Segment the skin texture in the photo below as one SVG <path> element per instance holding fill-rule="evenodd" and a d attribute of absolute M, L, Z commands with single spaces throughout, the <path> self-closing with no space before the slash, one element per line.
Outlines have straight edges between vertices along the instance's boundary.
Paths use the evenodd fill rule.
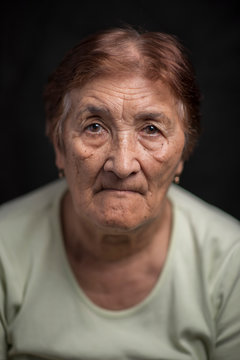
<path fill-rule="evenodd" d="M 73 90 L 70 94 L 72 106 L 64 127 L 64 150 L 55 145 L 57 167 L 64 170 L 69 189 L 62 202 L 62 214 L 63 230 L 67 255 L 77 280 L 91 300 L 103 307 L 110 309 L 122 309 L 133 305 L 145 298 L 157 281 L 166 257 L 171 230 L 171 206 L 166 196 L 167 191 L 176 174 L 180 174 L 183 168 L 182 155 L 185 140 L 183 126 L 178 114 L 176 101 L 167 87 L 159 81 L 154 83 L 139 76 L 129 76 L 128 78 L 116 77 L 97 78 L 80 89 Z"/>

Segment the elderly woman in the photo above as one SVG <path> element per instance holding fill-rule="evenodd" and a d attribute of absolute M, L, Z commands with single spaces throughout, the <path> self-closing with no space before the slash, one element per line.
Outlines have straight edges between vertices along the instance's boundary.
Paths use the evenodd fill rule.
<path fill-rule="evenodd" d="M 199 118 L 198 113 L 199 97 L 192 70 L 182 48 L 174 37 L 160 33 L 139 33 L 132 29 L 112 29 L 88 37 L 69 52 L 49 80 L 45 93 L 47 124 L 47 133 L 53 143 L 60 177 L 66 177 L 2 208 L 0 234 L 0 359 L 83 359 L 122 360 L 126 359 L 199 360 L 240 360 L 240 227 L 236 220 L 198 199 L 172 183 L 178 183 L 185 161 L 192 151 L 199 133 Z"/>

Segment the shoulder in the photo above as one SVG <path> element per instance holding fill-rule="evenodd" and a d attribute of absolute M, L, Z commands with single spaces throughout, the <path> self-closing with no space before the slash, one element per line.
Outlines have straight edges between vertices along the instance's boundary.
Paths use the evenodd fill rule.
<path fill-rule="evenodd" d="M 49 220 L 48 218 L 57 200 L 61 195 L 66 187 L 66 183 L 63 181 L 55 181 L 19 198 L 11 201 L 5 204 L 0 207 L 0 247 L 2 255 L 6 251 L 16 251 L 27 248 L 33 241 L 36 236 L 36 234 L 43 233 L 47 226 L 46 225 Z"/>
<path fill-rule="evenodd" d="M 225 212 L 207 203 L 182 188 L 175 185 L 171 187 L 168 195 L 175 211 L 175 233 L 178 239 L 176 243 L 179 250 L 185 254 L 185 257 L 192 257 L 197 267 L 197 271 L 205 275 L 206 282 L 213 285 L 220 281 L 229 269 L 234 283 L 234 278 L 239 277 L 240 271 L 240 222 Z"/>
<path fill-rule="evenodd" d="M 171 187 L 168 195 L 172 203 L 175 210 L 176 218 L 175 232 L 180 239 L 177 243 L 180 250 L 186 253 L 185 255 L 194 257 L 196 263 L 199 264 L 198 270 L 205 273 L 208 281 L 216 281 L 216 279 L 231 263 L 232 271 L 239 275 L 240 239 L 240 222 L 225 212 L 207 203 L 177 185 Z M 235 270 L 233 269 L 235 265 Z"/>
<path fill-rule="evenodd" d="M 178 186 L 174 185 L 170 188 L 168 195 L 174 206 L 183 214 L 189 224 L 193 229 L 198 236 L 203 237 L 208 235 L 211 236 L 217 235 L 222 238 L 226 236 L 229 238 L 236 238 L 240 240 L 240 222 L 236 219 L 230 215 L 218 208 L 214 206 L 209 204 L 186 190 Z"/>
<path fill-rule="evenodd" d="M 214 358 L 222 358 L 230 359 L 234 352 L 239 351 L 240 311 L 239 305 L 240 291 L 240 225 L 239 221 L 221 210 L 205 202 L 178 186 L 172 186 L 169 192 L 169 197 L 173 205 L 175 213 L 175 233 L 177 238 L 175 249 L 174 265 L 177 269 L 178 283 L 181 276 L 183 280 L 187 279 L 185 293 L 191 294 L 191 301 L 197 293 L 196 303 L 201 305 L 206 319 L 207 316 L 212 323 L 216 338 Z M 197 301 L 201 298 L 201 303 Z M 195 292 L 191 292 L 193 288 Z"/>
<path fill-rule="evenodd" d="M 0 317 L 5 324 L 13 318 L 21 305 L 31 277 L 34 277 L 45 266 L 46 258 L 50 245 L 57 235 L 56 228 L 60 199 L 66 188 L 66 184 L 62 181 L 56 181 L 17 199 L 9 202 L 0 207 Z M 3 298 L 6 305 L 3 308 Z"/>
<path fill-rule="evenodd" d="M 13 221 L 19 217 L 27 216 L 31 215 L 32 211 L 39 211 L 47 206 L 64 187 L 65 186 L 64 182 L 57 180 L 33 191 L 16 199 L 10 201 L 0 206 L 0 224 L 6 221 Z"/>

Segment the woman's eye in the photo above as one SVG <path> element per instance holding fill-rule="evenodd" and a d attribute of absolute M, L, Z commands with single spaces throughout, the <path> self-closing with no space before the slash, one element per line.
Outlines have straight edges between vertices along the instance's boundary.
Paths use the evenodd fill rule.
<path fill-rule="evenodd" d="M 161 132 L 159 130 L 156 126 L 152 125 L 149 125 L 147 126 L 143 129 L 146 134 L 151 135 L 155 135 Z"/>
<path fill-rule="evenodd" d="M 102 131 L 103 129 L 103 128 L 100 124 L 96 123 L 94 123 L 89 125 L 86 127 L 86 131 L 87 130 L 94 133 L 98 133 Z"/>

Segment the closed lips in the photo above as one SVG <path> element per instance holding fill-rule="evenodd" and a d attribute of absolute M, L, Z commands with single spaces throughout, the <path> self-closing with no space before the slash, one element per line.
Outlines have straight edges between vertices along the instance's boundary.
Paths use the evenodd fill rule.
<path fill-rule="evenodd" d="M 132 186 L 102 186 L 98 191 L 98 192 L 103 191 L 117 191 L 134 192 L 142 194 L 144 193 L 144 191 L 142 187 Z"/>

